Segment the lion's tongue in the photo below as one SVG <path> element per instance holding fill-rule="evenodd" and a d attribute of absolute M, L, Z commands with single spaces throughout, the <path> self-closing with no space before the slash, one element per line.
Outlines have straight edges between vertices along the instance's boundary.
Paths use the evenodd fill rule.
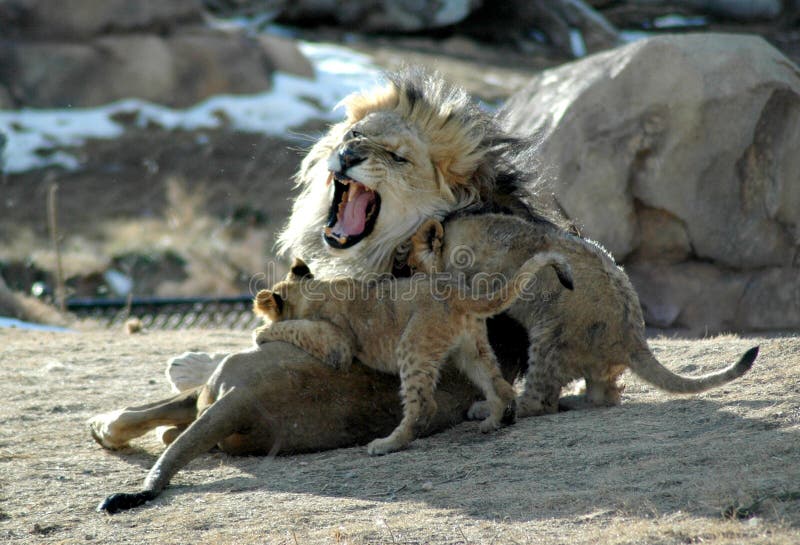
<path fill-rule="evenodd" d="M 365 191 L 358 183 L 351 183 L 348 198 L 333 230 L 338 234 L 348 236 L 361 234 L 364 231 L 367 218 L 367 209 L 370 203 L 374 200 L 374 194 L 370 191 Z"/>

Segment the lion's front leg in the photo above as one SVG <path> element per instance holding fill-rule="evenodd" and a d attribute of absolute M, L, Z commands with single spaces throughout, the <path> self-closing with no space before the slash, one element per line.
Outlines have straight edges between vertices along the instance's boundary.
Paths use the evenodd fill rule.
<path fill-rule="evenodd" d="M 329 322 L 321 320 L 317 321 L 300 319 L 276 322 L 260 327 L 253 332 L 254 341 L 258 346 L 273 341 L 284 341 L 300 348 L 311 355 L 321 360 L 332 367 L 345 370 L 349 368 L 353 360 L 355 349 L 355 342 L 352 335 Z"/>

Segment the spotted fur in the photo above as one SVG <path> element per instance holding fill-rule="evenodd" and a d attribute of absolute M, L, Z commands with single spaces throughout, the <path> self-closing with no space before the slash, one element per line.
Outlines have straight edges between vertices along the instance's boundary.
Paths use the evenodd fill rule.
<path fill-rule="evenodd" d="M 620 374 L 627 368 L 660 389 L 677 393 L 691 393 L 703 391 L 735 379 L 749 370 L 757 354 L 757 346 L 744 354 L 739 362 L 722 371 L 694 378 L 674 374 L 658 362 L 647 345 L 644 322 L 638 298 L 627 276 L 600 245 L 546 225 L 529 222 L 505 214 L 461 215 L 447 221 L 444 228 L 437 220 L 427 221 L 413 237 L 410 262 L 427 273 L 446 273 L 455 277 L 463 277 L 468 284 L 481 274 L 491 273 L 507 275 L 532 255 L 544 251 L 558 252 L 569 261 L 575 284 L 573 291 L 565 290 L 557 271 L 543 270 L 531 284 L 535 297 L 519 300 L 510 307 L 508 314 L 526 328 L 530 342 L 525 386 L 516 403 L 519 417 L 556 412 L 562 387 L 581 377 L 586 380 L 586 401 L 595 407 L 620 404 L 623 387 L 619 383 Z M 485 410 L 476 406 L 471 412 L 478 418 Z M 470 259 L 459 259 L 466 251 Z"/>
<path fill-rule="evenodd" d="M 448 281 L 440 282 L 430 276 L 416 275 L 412 278 L 363 281 L 347 278 L 326 281 L 313 279 L 304 263 L 296 261 L 287 279 L 268 290 L 259 291 L 254 301 L 254 310 L 271 322 L 253 332 L 256 344 L 277 341 L 289 342 L 335 367 L 348 368 L 353 358 L 375 369 L 400 375 L 404 413 L 402 421 L 388 437 L 374 440 L 368 446 L 369 454 L 382 454 L 403 448 L 423 429 L 437 410 L 433 395 L 442 365 L 450 358 L 485 395 L 488 413 L 481 424 L 481 431 L 486 432 L 499 427 L 505 409 L 515 396 L 513 388 L 502 377 L 488 339 L 485 318 L 508 308 L 538 271 L 547 266 L 557 267 L 563 277 L 570 278 L 569 266 L 559 254 L 544 252 L 532 257 L 521 266 L 511 281 L 480 297 Z"/>

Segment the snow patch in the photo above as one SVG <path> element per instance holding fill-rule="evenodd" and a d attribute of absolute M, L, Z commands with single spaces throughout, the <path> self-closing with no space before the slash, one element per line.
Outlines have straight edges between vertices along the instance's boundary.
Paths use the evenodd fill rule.
<path fill-rule="evenodd" d="M 11 328 L 25 330 L 59 332 L 71 332 L 71 330 L 62 327 L 39 324 L 35 323 L 27 322 L 13 318 L 4 317 L 0 316 L 0 328 Z"/>
<path fill-rule="evenodd" d="M 120 116 L 131 118 L 136 126 L 156 125 L 168 130 L 182 129 L 191 130 L 224 128 L 245 132 L 280 135 L 313 119 L 335 120 L 334 107 L 348 94 L 376 84 L 380 73 L 369 57 L 339 46 L 321 43 L 299 42 L 299 48 L 313 63 L 315 75 L 313 80 L 278 72 L 274 74 L 271 91 L 254 95 L 217 95 L 186 109 L 173 109 L 137 99 L 127 99 L 96 108 L 38 109 L 24 109 L 12 111 L 0 111 L 0 131 L 8 138 L 0 165 L 6 173 L 17 173 L 48 166 L 60 166 L 66 169 L 80 168 L 80 160 L 58 148 L 81 146 L 88 139 L 107 139 L 119 137 L 125 130 L 124 124 L 114 119 Z"/>

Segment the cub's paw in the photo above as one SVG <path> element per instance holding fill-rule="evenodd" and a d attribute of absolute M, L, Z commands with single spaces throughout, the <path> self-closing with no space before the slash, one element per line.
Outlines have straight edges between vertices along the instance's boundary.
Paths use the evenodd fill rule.
<path fill-rule="evenodd" d="M 386 454 L 400 450 L 405 446 L 405 444 L 391 437 L 387 437 L 385 438 L 376 439 L 367 444 L 367 453 L 371 456 L 377 456 Z"/>
<path fill-rule="evenodd" d="M 487 401 L 476 401 L 472 405 L 467 412 L 467 420 L 484 420 L 490 416 L 491 412 L 490 407 Z"/>
<path fill-rule="evenodd" d="M 500 428 L 500 422 L 497 418 L 489 417 L 483 420 L 482 420 L 479 426 L 481 433 L 487 433 L 495 431 Z"/>
<path fill-rule="evenodd" d="M 271 329 L 266 325 L 258 328 L 253 331 L 253 339 L 254 343 L 258 346 L 265 344 L 270 341 L 271 341 L 269 329 Z"/>

